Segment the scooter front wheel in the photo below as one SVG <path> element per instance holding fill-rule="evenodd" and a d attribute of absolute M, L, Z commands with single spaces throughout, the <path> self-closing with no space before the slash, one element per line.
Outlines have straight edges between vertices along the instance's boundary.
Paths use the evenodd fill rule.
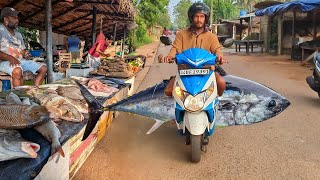
<path fill-rule="evenodd" d="M 195 163 L 196 163 L 200 162 L 201 158 L 201 147 L 202 135 L 194 135 L 190 134 L 191 146 L 191 161 Z"/>

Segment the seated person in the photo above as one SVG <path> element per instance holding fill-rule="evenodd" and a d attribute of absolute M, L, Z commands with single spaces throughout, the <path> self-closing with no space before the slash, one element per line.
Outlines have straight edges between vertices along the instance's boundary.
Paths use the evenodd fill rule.
<path fill-rule="evenodd" d="M 18 13 L 20 12 L 13 10 L 15 9 L 8 7 L 4 7 L 1 12 L 0 37 L 0 71 L 4 72 L 11 75 L 13 87 L 19 86 L 23 86 L 23 71 L 30 71 L 34 74 L 36 74 L 34 85 L 39 86 L 45 78 L 47 72 L 47 68 L 44 64 L 40 64 L 30 60 L 25 59 L 30 55 L 26 50 L 26 48 L 21 33 L 16 30 L 19 21 L 18 18 Z"/>

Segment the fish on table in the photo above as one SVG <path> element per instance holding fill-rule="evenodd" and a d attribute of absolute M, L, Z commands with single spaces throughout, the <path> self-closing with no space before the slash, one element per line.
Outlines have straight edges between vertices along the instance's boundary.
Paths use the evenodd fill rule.
<path fill-rule="evenodd" d="M 9 160 L 21 158 L 35 158 L 37 157 L 37 153 L 40 149 L 40 147 L 38 144 L 24 140 L 21 136 L 19 132 L 16 130 L 14 130 L 0 129 L 0 161 L 4 161 Z"/>
<path fill-rule="evenodd" d="M 9 104 L 0 104 L 0 128 L 3 129 L 20 129 L 29 128 L 37 125 L 45 121 L 46 121 L 50 120 L 49 113 L 46 108 L 46 107 L 43 106 L 31 105 Z"/>
<path fill-rule="evenodd" d="M 51 142 L 51 154 L 55 154 L 57 152 L 64 156 L 59 139 L 61 135 L 59 130 L 52 121 L 52 113 L 44 106 L 40 106 L 36 104 L 30 105 L 24 105 L 18 96 L 11 92 L 12 93 L 8 94 L 5 100 L 8 104 L 0 103 L 0 130 L 3 129 L 0 133 L 1 137 L 4 141 L 0 142 L 0 146 L 4 149 L 1 150 L 7 150 L 11 147 L 8 143 L 12 143 L 12 149 L 17 151 L 22 157 L 29 157 L 27 155 L 22 156 L 20 151 L 15 149 L 18 142 L 24 146 L 21 146 L 23 152 L 27 151 L 26 153 L 30 155 L 30 157 L 34 158 L 36 157 L 36 152 L 30 150 L 30 147 L 38 146 L 33 144 L 22 139 L 19 133 L 15 130 L 29 128 L 33 128 L 45 137 L 49 141 Z M 15 137 L 10 139 L 10 142 L 8 140 L 9 137 Z"/>
<path fill-rule="evenodd" d="M 59 139 L 61 136 L 61 134 L 59 130 L 51 120 L 49 120 L 38 125 L 33 127 L 33 128 L 43 136 L 50 142 L 51 142 L 51 155 L 52 155 L 58 152 L 58 153 L 64 157 L 65 155 L 63 150 L 62 149 Z"/>

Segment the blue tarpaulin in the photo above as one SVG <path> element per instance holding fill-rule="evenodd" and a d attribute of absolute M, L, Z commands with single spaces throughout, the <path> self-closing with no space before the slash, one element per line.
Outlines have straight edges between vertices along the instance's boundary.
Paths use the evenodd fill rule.
<path fill-rule="evenodd" d="M 320 0 L 299 0 L 301 1 L 297 1 L 289 2 L 272 6 L 259 10 L 258 9 L 255 13 L 256 16 L 271 16 L 288 11 L 292 9 L 297 9 L 303 12 L 306 12 L 311 11 L 318 8 L 320 9 Z"/>

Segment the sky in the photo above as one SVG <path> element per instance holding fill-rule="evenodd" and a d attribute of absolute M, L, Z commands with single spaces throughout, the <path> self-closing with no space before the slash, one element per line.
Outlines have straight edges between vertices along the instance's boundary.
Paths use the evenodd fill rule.
<path fill-rule="evenodd" d="M 174 6 L 178 4 L 180 1 L 181 0 L 170 0 L 169 5 L 169 13 L 171 22 L 173 22 L 174 18 L 173 16 L 173 12 Z M 190 0 L 193 2 L 201 1 L 203 0 Z"/>

